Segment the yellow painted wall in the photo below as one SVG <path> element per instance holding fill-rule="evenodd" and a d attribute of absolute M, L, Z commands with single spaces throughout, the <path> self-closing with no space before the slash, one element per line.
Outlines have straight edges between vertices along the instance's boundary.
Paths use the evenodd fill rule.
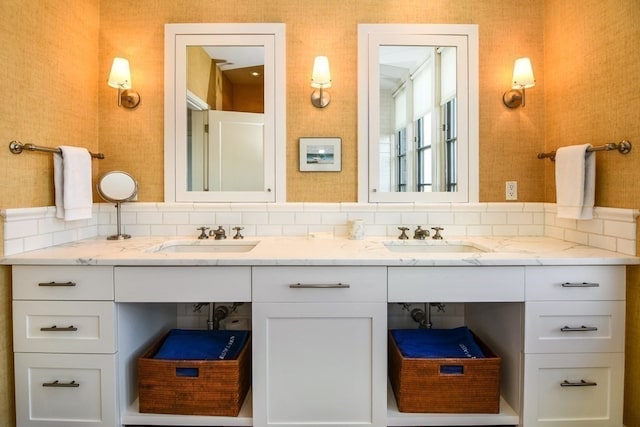
<path fill-rule="evenodd" d="M 310 2 L 299 0 L 192 0 L 187 4 L 170 0 L 3 0 L 0 4 L 0 93 L 5 94 L 0 105 L 0 144 L 15 139 L 45 145 L 81 145 L 106 154 L 106 160 L 94 162 L 94 176 L 112 169 L 128 170 L 140 181 L 140 201 L 163 201 L 163 80 L 164 22 L 284 22 L 287 26 L 287 197 L 289 201 L 355 201 L 357 188 L 356 151 L 357 92 L 356 83 L 357 23 L 478 23 L 480 38 L 480 201 L 503 201 L 505 180 L 518 180 L 520 201 L 554 201 L 552 163 L 535 159 L 535 153 L 571 143 L 590 142 L 595 144 L 624 137 L 640 142 L 639 120 L 640 100 L 637 78 L 640 74 L 637 47 L 640 18 L 636 0 L 537 0 L 524 2 L 509 0 L 374 0 Z M 0 209 L 53 205 L 51 155 L 38 153 L 12 154 L 0 148 Z M 616 153 L 598 154 L 597 205 L 630 208 L 640 205 L 638 150 L 623 158 Z M 333 174 L 297 172 L 297 139 L 303 136 L 341 136 L 343 140 L 343 172 Z M 0 420 L 13 418 L 9 267 L 1 267 L 0 274 L 0 331 Z M 510 111 L 502 106 L 501 95 L 508 88 L 514 58 L 525 55 L 531 56 L 538 85 L 527 92 L 527 107 Z M 105 84 L 113 56 L 126 56 L 131 62 L 133 87 L 143 96 L 140 106 L 134 111 L 116 107 L 116 91 Z M 328 54 L 333 70 L 332 105 L 321 110 L 311 107 L 309 80 L 314 56 Z M 639 272 L 630 268 L 627 375 L 639 385 L 637 336 Z M 626 425 L 640 425 L 638 390 L 627 382 Z"/>

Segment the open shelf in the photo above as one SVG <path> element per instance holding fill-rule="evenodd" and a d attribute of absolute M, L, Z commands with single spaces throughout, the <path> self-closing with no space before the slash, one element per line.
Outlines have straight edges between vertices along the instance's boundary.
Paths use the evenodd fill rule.
<path fill-rule="evenodd" d="M 252 405 L 252 393 L 250 389 L 237 417 L 221 416 L 178 415 L 141 413 L 139 411 L 139 403 L 137 398 L 122 414 L 121 419 L 122 425 L 172 426 L 253 426 L 253 421 L 252 414 L 253 410 Z"/>
<path fill-rule="evenodd" d="M 500 412 L 496 414 L 453 414 L 431 413 L 405 413 L 399 411 L 397 405 L 394 393 L 390 384 L 387 385 L 387 401 L 388 405 L 387 414 L 387 425 L 391 427 L 396 426 L 402 426 L 406 427 L 417 426 L 506 426 L 514 426 L 519 424 L 519 417 L 503 398 L 500 399 Z"/>

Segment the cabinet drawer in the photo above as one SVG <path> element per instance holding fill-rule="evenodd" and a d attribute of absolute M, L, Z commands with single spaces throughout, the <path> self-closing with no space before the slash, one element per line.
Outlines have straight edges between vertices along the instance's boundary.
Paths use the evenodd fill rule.
<path fill-rule="evenodd" d="M 67 427 L 71 425 L 78 427 L 113 427 L 116 423 L 115 373 L 116 355 L 95 355 L 15 353 L 16 410 L 17 425 L 24 427 Z"/>
<path fill-rule="evenodd" d="M 89 353 L 114 353 L 116 348 L 115 333 L 115 304 L 111 302 L 103 302 L 91 301 L 87 302 L 39 301 L 13 301 L 14 340 L 14 351 L 19 352 Z"/>
<path fill-rule="evenodd" d="M 253 267 L 253 301 L 261 302 L 386 302 L 387 294 L 386 267 L 308 267 Z"/>
<path fill-rule="evenodd" d="M 624 300 L 626 288 L 626 271 L 625 266 L 555 266 L 551 267 L 526 267 L 526 300 Z"/>
<path fill-rule="evenodd" d="M 523 425 L 528 426 L 550 426 L 605 427 L 622 425 L 624 355 L 620 353 L 594 353 L 592 354 L 541 354 L 525 356 L 525 378 L 526 390 L 523 413 Z"/>
<path fill-rule="evenodd" d="M 555 302 L 526 302 L 525 338 L 525 353 L 540 353 L 553 352 L 557 353 L 606 352 L 624 352 L 625 306 L 624 301 L 587 301 Z"/>
<path fill-rule="evenodd" d="M 419 302 L 423 301 L 438 302 L 463 302 L 470 301 L 481 302 L 524 301 L 524 269 L 520 267 L 389 267 L 389 302 Z"/>
<path fill-rule="evenodd" d="M 113 283 L 113 267 L 107 266 L 12 266 L 13 299 L 58 300 L 113 300 L 114 296 Z"/>
<path fill-rule="evenodd" d="M 115 267 L 115 298 L 117 302 L 246 302 L 251 301 L 251 267 Z"/>

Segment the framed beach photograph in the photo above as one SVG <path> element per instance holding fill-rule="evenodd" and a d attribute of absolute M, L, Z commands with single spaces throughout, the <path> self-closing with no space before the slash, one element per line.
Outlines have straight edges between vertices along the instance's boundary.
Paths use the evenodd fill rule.
<path fill-rule="evenodd" d="M 299 165 L 300 171 L 341 171 L 341 138 L 335 137 L 326 138 L 322 137 L 303 137 L 299 139 L 299 152 L 300 158 Z"/>

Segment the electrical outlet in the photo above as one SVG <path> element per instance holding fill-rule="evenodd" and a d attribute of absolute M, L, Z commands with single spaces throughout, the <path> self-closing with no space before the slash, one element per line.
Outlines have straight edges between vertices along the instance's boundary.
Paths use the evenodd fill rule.
<path fill-rule="evenodd" d="M 517 181 L 508 181 L 506 182 L 505 191 L 505 199 L 509 201 L 514 201 L 518 199 L 517 188 Z"/>

